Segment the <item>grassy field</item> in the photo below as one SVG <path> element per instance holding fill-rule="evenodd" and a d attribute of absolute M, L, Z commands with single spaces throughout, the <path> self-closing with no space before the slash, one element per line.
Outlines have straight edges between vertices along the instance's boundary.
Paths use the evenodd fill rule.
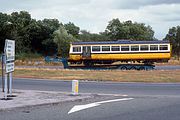
<path fill-rule="evenodd" d="M 180 70 L 164 70 L 142 71 L 138 71 L 132 70 L 128 71 L 114 70 L 102 70 L 98 71 L 94 70 L 58 70 L 38 69 L 16 69 L 14 73 L 14 77 L 25 78 L 33 78 L 50 79 L 67 80 L 71 80 L 76 79 L 81 80 L 106 81 L 110 81 L 129 82 L 180 82 Z M 21 65 L 34 66 L 62 66 L 62 64 L 60 63 L 48 63 L 44 62 L 44 58 L 39 59 L 38 57 L 38 59 L 28 60 L 16 60 L 16 65 L 23 66 Z M 171 59 L 168 63 L 158 63 L 155 65 L 180 65 L 180 60 Z M 0 73 L 1 71 L 1 64 L 0 66 Z"/>
<path fill-rule="evenodd" d="M 84 80 L 103 81 L 109 81 L 128 82 L 180 82 L 180 70 L 161 70 L 143 71 L 138 71 L 132 70 L 128 71 L 114 70 L 102 70 L 98 71 L 94 70 L 57 70 L 39 69 L 16 69 L 14 73 L 14 77 L 23 78 L 32 78 L 49 79 L 68 80 L 73 80 L 75 79 L 80 80 Z"/>

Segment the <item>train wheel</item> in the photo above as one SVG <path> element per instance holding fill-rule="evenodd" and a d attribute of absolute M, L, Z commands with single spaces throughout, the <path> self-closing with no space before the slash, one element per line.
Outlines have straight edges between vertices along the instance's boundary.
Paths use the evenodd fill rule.
<path fill-rule="evenodd" d="M 136 68 L 137 67 L 133 66 L 129 69 L 132 70 L 136 70 Z"/>
<path fill-rule="evenodd" d="M 145 67 L 142 66 L 138 69 L 141 70 L 145 70 Z"/>
<path fill-rule="evenodd" d="M 122 70 L 127 70 L 127 67 L 126 66 L 122 66 L 121 69 Z"/>
<path fill-rule="evenodd" d="M 90 61 L 84 61 L 83 64 L 88 67 L 95 65 Z"/>

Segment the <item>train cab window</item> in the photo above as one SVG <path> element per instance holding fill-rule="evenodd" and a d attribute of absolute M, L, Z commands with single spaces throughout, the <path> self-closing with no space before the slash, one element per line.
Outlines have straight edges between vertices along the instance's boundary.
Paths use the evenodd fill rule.
<path fill-rule="evenodd" d="M 129 46 L 121 46 L 121 51 L 129 51 Z"/>
<path fill-rule="evenodd" d="M 120 51 L 120 46 L 111 46 L 111 51 Z"/>
<path fill-rule="evenodd" d="M 132 45 L 131 47 L 131 51 L 139 51 L 139 45 Z"/>
<path fill-rule="evenodd" d="M 150 50 L 153 51 L 158 50 L 158 45 L 150 45 Z"/>
<path fill-rule="evenodd" d="M 168 50 L 168 45 L 160 45 L 160 50 Z"/>
<path fill-rule="evenodd" d="M 147 45 L 141 45 L 140 48 L 141 51 L 145 51 L 149 50 L 149 46 Z"/>
<path fill-rule="evenodd" d="M 110 46 L 102 46 L 102 51 L 110 51 Z"/>
<path fill-rule="evenodd" d="M 78 47 L 73 47 L 73 52 L 81 52 L 81 47 L 80 46 Z"/>
<path fill-rule="evenodd" d="M 92 46 L 92 51 L 95 52 L 100 51 L 100 46 Z"/>

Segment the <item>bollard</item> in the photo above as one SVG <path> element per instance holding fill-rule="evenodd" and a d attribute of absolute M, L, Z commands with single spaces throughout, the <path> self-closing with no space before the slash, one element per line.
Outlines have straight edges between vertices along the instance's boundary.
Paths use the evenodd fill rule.
<path fill-rule="evenodd" d="M 79 81 L 77 80 L 72 80 L 72 95 L 78 95 L 79 87 Z"/>

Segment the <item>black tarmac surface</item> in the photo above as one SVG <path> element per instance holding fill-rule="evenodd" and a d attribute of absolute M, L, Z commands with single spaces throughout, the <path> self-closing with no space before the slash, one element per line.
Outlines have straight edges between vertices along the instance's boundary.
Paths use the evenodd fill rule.
<path fill-rule="evenodd" d="M 108 94 L 112 94 L 114 95 L 109 95 L 105 97 L 98 97 L 95 99 L 91 99 L 83 101 L 70 102 L 56 105 L 49 105 L 38 107 L 27 108 L 10 110 L 11 111 L 0 111 L 0 120 L 61 120 L 180 120 L 180 83 L 157 83 L 159 84 L 151 83 L 124 83 L 102 82 L 80 82 L 80 87 L 79 85 L 80 92 L 98 94 L 96 93 Z M 58 91 L 65 92 L 71 92 L 71 81 L 42 80 L 20 79 L 15 79 L 13 82 L 15 89 L 36 90 Z M 68 111 L 75 105 L 82 105 L 105 100 L 119 99 L 122 98 L 134 98 L 133 100 L 125 101 L 113 102 L 104 104 L 91 108 L 80 111 L 74 113 L 68 114 Z M 129 96 L 117 96 L 120 94 L 126 94 Z"/>

